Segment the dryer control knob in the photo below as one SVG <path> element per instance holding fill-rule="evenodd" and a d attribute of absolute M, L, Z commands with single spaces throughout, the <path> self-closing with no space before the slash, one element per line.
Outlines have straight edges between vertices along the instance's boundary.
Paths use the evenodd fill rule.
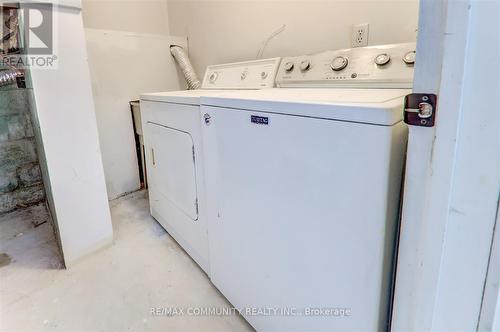
<path fill-rule="evenodd" d="M 219 75 L 215 72 L 214 72 L 210 74 L 209 79 L 210 82 L 213 83 L 217 80 L 218 76 Z"/>
<path fill-rule="evenodd" d="M 406 64 L 411 65 L 415 63 L 416 53 L 415 51 L 411 51 L 406 53 L 405 53 L 403 57 L 403 60 Z"/>
<path fill-rule="evenodd" d="M 375 63 L 380 66 L 386 65 L 390 60 L 391 59 L 389 55 L 387 53 L 384 53 L 377 55 L 374 60 Z"/>
<path fill-rule="evenodd" d="M 290 61 L 284 64 L 284 68 L 286 72 L 291 72 L 294 68 L 294 63 Z"/>
<path fill-rule="evenodd" d="M 310 69 L 311 65 L 311 64 L 310 60 L 303 60 L 300 65 L 300 70 L 302 71 L 306 71 Z"/>
<path fill-rule="evenodd" d="M 345 68 L 348 64 L 348 60 L 347 58 L 342 56 L 337 56 L 339 57 L 334 58 L 331 63 L 330 66 L 334 71 L 339 71 Z"/>

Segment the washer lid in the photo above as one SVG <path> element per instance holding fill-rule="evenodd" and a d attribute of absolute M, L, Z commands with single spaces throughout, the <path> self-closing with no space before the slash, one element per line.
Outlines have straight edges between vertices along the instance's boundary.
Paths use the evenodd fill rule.
<path fill-rule="evenodd" d="M 250 91 L 243 91 L 227 96 L 209 96 L 201 98 L 201 104 L 211 106 L 254 111 L 276 113 L 337 120 L 383 125 L 392 125 L 402 120 L 403 113 L 402 108 L 404 96 L 412 91 L 408 89 L 297 89 L 292 88 L 286 89 L 277 89 L 263 90 L 254 92 Z"/>

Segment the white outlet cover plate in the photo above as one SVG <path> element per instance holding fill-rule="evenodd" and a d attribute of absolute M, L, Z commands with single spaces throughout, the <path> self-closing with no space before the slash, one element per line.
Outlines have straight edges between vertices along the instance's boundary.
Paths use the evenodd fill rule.
<path fill-rule="evenodd" d="M 369 24 L 367 23 L 363 23 L 361 24 L 357 24 L 352 26 L 351 33 L 351 46 L 354 47 L 359 47 L 368 46 L 369 32 Z"/>

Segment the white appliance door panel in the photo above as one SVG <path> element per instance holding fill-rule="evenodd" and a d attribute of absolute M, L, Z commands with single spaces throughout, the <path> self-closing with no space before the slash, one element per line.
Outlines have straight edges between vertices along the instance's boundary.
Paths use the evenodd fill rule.
<path fill-rule="evenodd" d="M 190 134 L 176 129 L 152 123 L 148 123 L 149 130 L 152 140 L 152 166 L 151 175 L 154 185 L 163 196 L 169 200 L 179 209 L 193 220 L 198 220 L 196 178 L 194 154 L 194 145 Z"/>
<path fill-rule="evenodd" d="M 281 316 L 243 315 L 258 331 L 288 331 L 377 330 L 385 324 L 389 293 L 391 269 L 403 152 L 406 129 L 401 125 L 389 127 L 202 106 L 202 132 L 204 136 L 207 192 L 209 199 L 209 238 L 212 281 L 236 307 L 267 308 L 271 307 L 284 308 L 295 307 L 299 313 L 308 307 L 321 308 L 347 308 L 351 315 L 344 317 L 328 316 Z M 396 172 L 398 177 L 389 181 L 390 172 Z M 204 121 L 208 114 L 211 121 L 209 125 Z M 391 143 L 396 140 L 395 148 L 391 149 Z"/>
<path fill-rule="evenodd" d="M 144 134 L 146 160 L 149 183 L 149 197 L 151 214 L 209 275 L 208 241 L 204 198 L 202 146 L 201 142 L 199 116 L 199 106 L 141 100 L 141 109 Z M 195 205 L 198 198 L 198 211 Z M 193 160 L 193 145 L 195 157 Z"/>

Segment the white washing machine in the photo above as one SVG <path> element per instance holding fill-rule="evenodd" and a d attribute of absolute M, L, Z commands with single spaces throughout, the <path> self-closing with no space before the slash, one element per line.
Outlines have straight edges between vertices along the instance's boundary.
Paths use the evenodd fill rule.
<path fill-rule="evenodd" d="M 199 265 L 209 275 L 209 262 L 207 230 L 202 146 L 200 128 L 200 97 L 226 94 L 243 89 L 259 89 L 272 88 L 280 59 L 274 58 L 252 61 L 211 66 L 207 68 L 201 89 L 195 90 L 141 94 L 141 106 L 149 187 L 150 210 L 152 215 L 186 251 Z"/>
<path fill-rule="evenodd" d="M 415 44 L 400 44 L 326 52 L 317 55 L 282 59 L 276 82 L 282 88 L 258 93 L 244 92 L 228 97 L 202 97 L 201 118 L 204 145 L 209 221 L 211 280 L 257 331 L 372 331 L 387 330 L 389 308 L 391 299 L 393 263 L 398 222 L 398 206 L 407 135 L 406 125 L 402 121 L 403 97 L 409 93 L 412 82 Z"/>

